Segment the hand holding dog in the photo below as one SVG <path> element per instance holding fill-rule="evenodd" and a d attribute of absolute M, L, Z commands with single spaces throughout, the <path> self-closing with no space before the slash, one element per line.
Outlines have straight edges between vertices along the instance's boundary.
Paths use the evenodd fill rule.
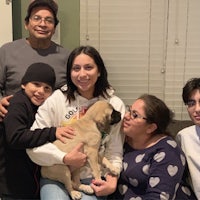
<path fill-rule="evenodd" d="M 83 149 L 84 145 L 83 143 L 79 143 L 79 144 L 75 146 L 75 147 L 71 152 L 67 153 L 63 159 L 64 164 L 68 165 L 70 166 L 70 170 L 72 170 L 72 171 L 77 168 L 79 168 L 85 165 L 85 163 L 87 159 L 87 158 L 86 154 L 83 153 Z"/>
<path fill-rule="evenodd" d="M 61 141 L 61 142 L 66 143 L 66 138 L 71 139 L 72 139 L 75 134 L 74 131 L 74 129 L 68 126 L 64 126 L 66 127 L 57 127 L 56 132 L 56 138 Z"/>
<path fill-rule="evenodd" d="M 115 191 L 117 184 L 117 176 L 112 176 L 114 175 L 107 174 L 106 179 L 107 180 L 95 179 L 97 180 L 92 180 L 92 182 L 90 186 L 91 186 L 94 191 L 96 196 L 106 196 L 113 193 Z"/>

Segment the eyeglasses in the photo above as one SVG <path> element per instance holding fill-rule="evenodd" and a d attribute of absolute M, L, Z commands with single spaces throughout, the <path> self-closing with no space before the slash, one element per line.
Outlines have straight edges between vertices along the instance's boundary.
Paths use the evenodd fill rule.
<path fill-rule="evenodd" d="M 131 106 L 130 105 L 126 105 L 126 111 L 130 113 L 130 118 L 133 119 L 140 118 L 146 120 L 147 120 L 147 118 L 142 116 L 135 111 L 136 110 L 131 110 Z"/>
<path fill-rule="evenodd" d="M 53 17 L 42 17 L 38 15 L 34 15 L 29 18 L 34 22 L 39 24 L 40 23 L 43 21 L 47 24 L 52 25 L 50 24 L 55 24 L 55 21 Z"/>
<path fill-rule="evenodd" d="M 190 108 L 194 107 L 197 103 L 200 104 L 200 99 L 199 101 L 191 100 L 193 99 L 189 100 L 188 101 L 185 105 L 189 108 Z"/>

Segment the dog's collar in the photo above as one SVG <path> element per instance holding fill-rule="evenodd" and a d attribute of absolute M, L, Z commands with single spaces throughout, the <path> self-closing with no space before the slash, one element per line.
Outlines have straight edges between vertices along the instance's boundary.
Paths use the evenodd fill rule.
<path fill-rule="evenodd" d="M 101 131 L 102 139 L 104 139 L 108 134 L 105 132 Z"/>

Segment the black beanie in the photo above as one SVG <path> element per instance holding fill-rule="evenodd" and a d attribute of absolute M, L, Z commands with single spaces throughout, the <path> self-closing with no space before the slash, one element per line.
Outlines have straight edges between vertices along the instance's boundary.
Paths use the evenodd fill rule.
<path fill-rule="evenodd" d="M 55 85 L 56 78 L 54 70 L 51 66 L 45 63 L 33 63 L 35 64 L 31 64 L 26 71 L 21 81 L 21 84 L 26 84 L 26 83 L 34 81 L 43 82 L 49 85 L 54 89 Z"/>

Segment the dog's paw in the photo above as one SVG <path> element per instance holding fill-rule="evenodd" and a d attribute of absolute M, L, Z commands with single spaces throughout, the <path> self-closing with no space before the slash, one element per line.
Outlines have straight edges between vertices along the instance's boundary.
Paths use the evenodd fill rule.
<path fill-rule="evenodd" d="M 90 185 L 86 185 L 82 184 L 79 186 L 79 190 L 87 194 L 93 194 L 94 192 Z"/>
<path fill-rule="evenodd" d="M 71 190 L 71 198 L 74 200 L 79 200 L 83 197 L 82 196 L 81 192 L 73 190 L 72 192 Z"/>
<path fill-rule="evenodd" d="M 109 169 L 110 173 L 116 176 L 118 176 L 120 173 L 120 169 L 113 166 L 110 168 Z"/>

